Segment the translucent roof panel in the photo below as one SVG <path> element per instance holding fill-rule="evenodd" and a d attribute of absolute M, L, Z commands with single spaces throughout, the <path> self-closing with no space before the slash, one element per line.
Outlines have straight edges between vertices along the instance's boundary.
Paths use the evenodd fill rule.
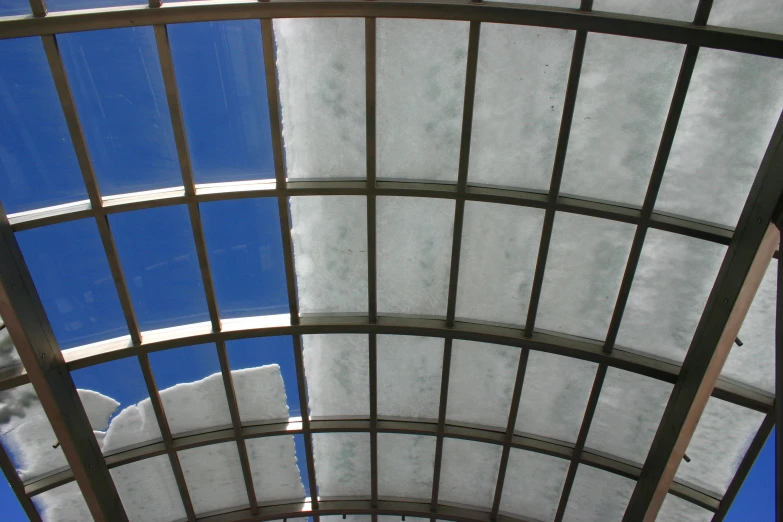
<path fill-rule="evenodd" d="M 204 232 L 219 312 L 222 318 L 289 313 L 277 201 L 273 198 L 261 198 L 201 203 L 200 208 Z M 241 220 L 242 226 L 236 226 L 237 220 Z"/>
<path fill-rule="evenodd" d="M 783 94 L 779 87 L 783 79 L 783 61 L 775 59 L 710 49 L 700 49 L 697 61 L 657 201 L 657 209 L 730 226 L 735 226 L 770 139 L 779 115 L 783 109 Z"/>
<path fill-rule="evenodd" d="M 234 20 L 230 21 L 168 25 L 168 30 L 195 181 L 201 183 L 275 178 L 262 47 L 262 34 L 257 20 Z"/>
<path fill-rule="evenodd" d="M 370 464 L 370 436 L 366 433 L 318 433 L 313 435 L 314 458 L 319 490 L 319 497 L 370 496 L 371 473 Z"/>
<path fill-rule="evenodd" d="M 630 224 L 562 212 L 556 215 L 543 283 L 536 323 L 537 328 L 600 340 L 605 338 L 619 289 L 635 230 Z"/>
<path fill-rule="evenodd" d="M 378 433 L 378 493 L 379 497 L 412 498 L 425 499 L 431 497 L 432 490 L 436 441 L 436 437 L 415 435 L 384 433 Z"/>
<path fill-rule="evenodd" d="M 444 344 L 444 339 L 427 337 L 388 335 L 377 335 L 377 407 L 379 416 L 434 419 L 438 417 L 439 407 Z"/>
<path fill-rule="evenodd" d="M 590 362 L 531 350 L 529 354 L 516 422 L 515 431 L 561 440 L 572 443 L 576 441 L 595 375 L 597 364 Z"/>
<path fill-rule="evenodd" d="M 37 495 L 33 499 L 36 508 L 45 522 L 75 522 L 88 520 L 92 519 L 88 506 L 76 482 L 72 481 L 63 485 Z"/>
<path fill-rule="evenodd" d="M 454 201 L 426 198 L 392 197 L 377 197 L 377 287 L 378 313 L 415 314 L 434 316 L 445 316 L 447 302 L 455 205 Z"/>
<path fill-rule="evenodd" d="M 544 215 L 543 210 L 529 208 L 468 201 L 465 206 L 456 314 L 460 318 L 520 325 L 525 322 L 531 291 Z"/>
<path fill-rule="evenodd" d="M 499 468 L 502 450 L 503 446 L 459 439 L 445 438 L 443 448 L 439 494 L 439 502 L 488 508 L 492 506 Z"/>
<path fill-rule="evenodd" d="M 168 455 L 161 455 L 110 469 L 111 475 L 129 520 L 133 522 L 166 522 L 185 518 L 186 514 Z"/>
<path fill-rule="evenodd" d="M 574 39 L 573 31 L 488 23 L 481 26 L 471 141 L 469 182 L 544 190 L 549 188 Z"/>
<path fill-rule="evenodd" d="M 364 21 L 360 19 L 319 19 L 274 19 L 274 28 L 277 57 L 277 68 L 286 159 L 287 177 L 292 178 L 347 178 L 366 177 L 365 94 Z"/>
<path fill-rule="evenodd" d="M 736 2 L 732 0 L 715 0 L 713 7 L 710 14 L 709 23 L 715 25 L 775 33 L 779 34 L 783 33 L 783 0 L 745 0 L 741 2 Z"/>
<path fill-rule="evenodd" d="M 300 311 L 304 313 L 367 312 L 368 307 L 367 274 L 367 217 L 366 198 L 358 196 L 309 196 L 290 198 L 292 226 L 291 230 L 294 253 Z"/>
<path fill-rule="evenodd" d="M 296 499 L 302 499 L 306 496 L 298 468 L 293 436 L 285 435 L 283 436 L 257 438 L 246 440 L 246 444 L 256 498 L 258 502 L 269 502 L 277 500 Z"/>
<path fill-rule="evenodd" d="M 458 340 L 454 340 L 452 351 L 446 417 L 447 421 L 499 427 L 506 429 L 508 418 L 521 352 L 520 348 Z"/>
<path fill-rule="evenodd" d="M 248 499 L 237 447 L 234 442 L 225 442 L 179 451 L 178 454 L 190 497 L 197 516 L 229 508 L 249 505 Z"/>
<path fill-rule="evenodd" d="M 97 178 L 103 195 L 140 191 L 182 185 L 182 181 L 154 35 L 153 27 L 128 28 L 70 33 L 58 35 L 57 39 Z"/>
<path fill-rule="evenodd" d="M 644 463 L 673 388 L 672 384 L 615 368 L 608 368 L 586 443 L 586 447 L 640 464 Z"/>
<path fill-rule="evenodd" d="M 129 334 L 124 316 L 96 224 L 92 219 L 71 221 L 55 225 L 37 228 L 17 233 L 16 237 L 60 347 L 64 349 Z"/>
<path fill-rule="evenodd" d="M 698 4 L 698 0 L 645 0 L 640 1 L 628 0 L 596 0 L 593 4 L 593 11 L 605 11 L 676 20 L 689 22 L 693 20 L 696 10 Z"/>
<path fill-rule="evenodd" d="M 307 379 L 310 413 L 313 417 L 336 416 L 358 416 L 369 417 L 369 352 L 368 337 L 364 335 L 319 334 L 303 336 L 305 370 Z"/>
<path fill-rule="evenodd" d="M 377 23 L 377 177 L 382 178 L 457 181 L 464 95 L 469 26 L 467 22 L 433 20 L 379 19 Z"/>
<path fill-rule="evenodd" d="M 0 41 L 0 139 L 2 154 L 0 162 L 0 196 L 6 214 L 87 199 L 86 191 L 48 64 L 40 38 L 32 38 L 8 39 Z M 29 11 L 29 5 L 25 0 L 22 4 Z"/>
<path fill-rule="evenodd" d="M 554 520 L 570 461 L 543 454 L 517 449 L 511 449 L 504 484 L 503 494 L 501 498 L 500 510 L 507 513 L 525 518 L 550 522 Z"/>
<path fill-rule="evenodd" d="M 618 344 L 677 361 L 682 361 L 690 344 L 726 251 L 725 246 L 684 236 L 651 229 L 647 234 L 617 339 Z"/>
<path fill-rule="evenodd" d="M 642 203 L 651 173 L 684 52 L 684 45 L 592 33 L 588 35 L 561 188 L 560 192 L 638 205 Z"/>
<path fill-rule="evenodd" d="M 0 330 L 0 372 L 4 369 L 21 365 L 21 361 L 19 357 L 14 344 L 6 327 L 2 327 Z"/>
<path fill-rule="evenodd" d="M 667 494 L 655 522 L 710 522 L 715 514 L 708 510 L 675 496 L 671 494 Z"/>
<path fill-rule="evenodd" d="M 567 522 L 604 522 L 610 520 L 621 520 L 635 486 L 635 482 L 619 475 L 611 473 L 583 464 L 578 467 L 563 520 Z"/>

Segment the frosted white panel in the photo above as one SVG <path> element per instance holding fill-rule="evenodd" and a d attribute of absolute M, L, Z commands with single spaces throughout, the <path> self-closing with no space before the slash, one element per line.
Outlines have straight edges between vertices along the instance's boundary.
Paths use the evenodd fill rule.
<path fill-rule="evenodd" d="M 186 518 L 186 514 L 172 468 L 168 456 L 162 455 L 109 469 L 126 513 L 131 522 L 166 522 Z"/>
<path fill-rule="evenodd" d="M 488 508 L 492 506 L 502 450 L 503 446 L 459 439 L 446 438 L 444 442 L 439 493 L 439 502 Z"/>
<path fill-rule="evenodd" d="M 557 7 L 562 7 L 579 8 L 580 4 L 580 0 L 513 0 L 508 3 L 519 3 L 535 5 Z"/>
<path fill-rule="evenodd" d="M 431 436 L 384 433 L 378 433 L 378 494 L 382 497 L 415 498 L 425 499 L 431 497 L 435 454 L 436 438 Z"/>
<path fill-rule="evenodd" d="M 368 309 L 367 226 L 366 198 L 358 196 L 308 196 L 290 198 L 292 226 L 291 231 L 294 251 L 300 313 L 366 313 Z"/>
<path fill-rule="evenodd" d="M 377 197 L 377 295 L 379 313 L 432 315 L 446 316 L 450 262 L 451 258 L 455 202 L 443 199 L 398 197 Z"/>
<path fill-rule="evenodd" d="M 548 190 L 550 182 L 573 46 L 574 31 L 487 23 L 482 24 L 478 59 L 468 182 L 475 183 Z"/>
<path fill-rule="evenodd" d="M 744 0 L 740 2 L 733 0 L 715 0 L 709 18 L 709 24 L 736 28 L 775 33 L 779 34 L 783 32 L 783 0 Z"/>
<path fill-rule="evenodd" d="M 711 522 L 713 518 L 714 513 L 671 494 L 667 494 L 655 522 Z"/>
<path fill-rule="evenodd" d="M 438 417 L 439 408 L 444 342 L 442 338 L 390 335 L 377 335 L 377 369 L 378 415 L 385 416 L 434 419 Z"/>
<path fill-rule="evenodd" d="M 554 520 L 569 464 L 568 460 L 558 458 L 543 454 L 516 449 L 511 449 L 505 479 L 503 492 L 501 499 L 500 510 L 515 515 L 548 522 Z"/>
<path fill-rule="evenodd" d="M 657 209 L 734 227 L 740 214 L 783 106 L 783 60 L 702 48 L 699 54 L 656 205 Z"/>
<path fill-rule="evenodd" d="M 573 485 L 563 520 L 567 522 L 619 522 L 622 518 L 636 484 L 633 480 L 583 464 L 578 467 Z"/>
<path fill-rule="evenodd" d="M 247 422 L 277 419 L 288 419 L 288 409 L 284 385 L 279 365 L 272 364 L 258 367 L 231 371 L 232 379 L 240 416 L 243 422 Z"/>
<path fill-rule="evenodd" d="M 305 497 L 305 491 L 300 477 L 295 450 L 294 436 L 289 435 L 266 437 L 247 439 L 246 444 L 256 498 L 260 502 L 291 499 L 301 499 Z"/>
<path fill-rule="evenodd" d="M 315 465 L 320 497 L 363 496 L 369 496 L 371 492 L 370 435 L 365 433 L 318 433 L 313 435 Z"/>
<path fill-rule="evenodd" d="M 204 514 L 228 508 L 249 505 L 248 498 L 237 447 L 235 442 L 226 442 L 179 451 L 178 454 L 190 497 L 196 514 Z"/>
<path fill-rule="evenodd" d="M 457 298 L 456 317 L 461 318 L 518 325 L 524 325 L 530 297 L 544 215 L 544 210 L 514 206 L 468 201 L 465 207 L 465 212 Z"/>
<path fill-rule="evenodd" d="M 593 11 L 604 11 L 621 13 L 691 22 L 694 18 L 699 0 L 596 0 L 593 4 Z"/>
<path fill-rule="evenodd" d="M 136 404 L 128 406 L 122 410 L 112 419 L 101 444 L 104 455 L 109 454 L 123 448 L 146 442 L 160 439 L 161 435 L 153 407 L 148 397 Z"/>
<path fill-rule="evenodd" d="M 515 431 L 528 433 L 570 442 L 576 441 L 595 375 L 597 364 L 569 357 L 565 357 L 532 350 L 529 355 L 516 423 Z"/>
<path fill-rule="evenodd" d="M 556 213 L 535 328 L 600 340 L 604 340 L 612 315 L 636 227 L 630 224 L 562 212 Z"/>
<path fill-rule="evenodd" d="M 468 22 L 398 19 L 377 19 L 377 174 L 379 178 L 446 180 L 456 181 L 458 168 L 466 69 L 469 26 Z"/>
<path fill-rule="evenodd" d="M 366 171 L 364 21 L 360 19 L 315 18 L 311 19 L 277 19 L 273 20 L 277 55 L 277 67 L 287 171 L 288 178 L 365 177 Z"/>
<path fill-rule="evenodd" d="M 681 461 L 675 478 L 689 482 L 713 492 L 724 494 L 740 463 L 764 419 L 765 414 L 715 398 L 710 398 L 700 419 L 686 452 L 691 462 Z"/>
<path fill-rule="evenodd" d="M 775 316 L 777 299 L 776 295 L 778 260 L 772 259 L 738 334 L 743 346 L 732 345 L 721 375 L 775 394 Z"/>
<path fill-rule="evenodd" d="M 615 368 L 608 368 L 586 443 L 586 447 L 623 458 L 639 464 L 644 463 L 670 395 L 673 385 L 668 383 Z"/>
<path fill-rule="evenodd" d="M 73 481 L 66 484 L 40 494 L 33 497 L 33 501 L 43 521 L 44 522 L 81 522 L 93 520 L 85 500 L 77 483 Z"/>
<path fill-rule="evenodd" d="M 512 347 L 461 340 L 454 340 L 452 350 L 446 418 L 449 421 L 500 427 L 506 429 L 512 396 L 516 378 L 521 350 L 517 347 Z"/>
<path fill-rule="evenodd" d="M 325 520 L 328 522 L 340 522 L 345 520 L 347 522 L 370 522 L 372 518 L 370 515 L 358 515 L 346 514 L 343 520 L 343 515 L 338 515 L 320 516 L 321 520 Z M 407 522 L 407 516 L 405 521 Z"/>
<path fill-rule="evenodd" d="M 587 37 L 585 53 L 561 188 L 562 193 L 639 205 L 643 202 L 684 52 L 683 45 L 624 37 L 590 33 Z"/>
<path fill-rule="evenodd" d="M 168 423 L 172 434 L 180 434 L 220 426 L 231 426 L 231 420 L 223 381 L 221 373 L 216 373 L 194 382 L 177 384 L 169 388 L 160 391 L 160 396 Z"/>
<path fill-rule="evenodd" d="M 369 417 L 369 348 L 367 335 L 342 334 L 303 335 L 304 360 L 308 389 L 310 413 L 311 417 L 336 416 L 362 416 Z"/>
<path fill-rule="evenodd" d="M 683 361 L 688 349 L 718 272 L 726 250 L 725 246 L 676 234 L 650 229 L 647 234 L 618 335 L 617 344 L 677 361 Z"/>
<path fill-rule="evenodd" d="M 20 365 L 22 364 L 17 352 L 8 332 L 8 328 L 2 328 L 0 331 L 0 370 L 10 367 Z M 0 318 L 0 323 L 2 323 L 2 318 Z"/>

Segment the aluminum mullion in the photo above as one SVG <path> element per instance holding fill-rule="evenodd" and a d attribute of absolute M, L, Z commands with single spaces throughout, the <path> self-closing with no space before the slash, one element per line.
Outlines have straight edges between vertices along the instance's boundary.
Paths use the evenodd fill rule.
<path fill-rule="evenodd" d="M 306 461 L 308 473 L 310 494 L 313 505 L 317 508 L 318 504 L 318 494 L 314 458 L 312 435 L 310 426 L 309 411 L 302 345 L 302 340 L 300 335 L 294 335 L 293 339 L 295 362 L 297 377 L 297 383 L 300 405 L 302 424 L 302 433 L 305 445 Z"/>
<path fill-rule="evenodd" d="M 31 522 L 42 522 L 41 518 L 30 497 L 26 494 L 24 485 L 6 451 L 2 444 L 0 444 L 0 466 L 10 486 L 17 498 L 23 510 Z"/>
<path fill-rule="evenodd" d="M 48 11 L 45 0 L 28 0 L 34 17 L 39 18 L 45 17 L 47 15 Z"/>

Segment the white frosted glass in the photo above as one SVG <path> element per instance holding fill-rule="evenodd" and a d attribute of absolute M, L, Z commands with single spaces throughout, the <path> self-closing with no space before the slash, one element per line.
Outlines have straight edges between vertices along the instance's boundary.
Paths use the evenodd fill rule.
<path fill-rule="evenodd" d="M 691 22 L 695 16 L 698 0 L 596 0 L 593 4 L 593 11 L 604 11 L 668 19 Z"/>
<path fill-rule="evenodd" d="M 232 442 L 226 442 L 179 451 L 178 454 L 190 497 L 197 516 L 229 508 L 239 507 L 249 505 L 247 493 L 236 443 Z"/>
<path fill-rule="evenodd" d="M 681 461 L 675 477 L 721 495 L 725 493 L 740 463 L 764 419 L 765 414 L 715 398 L 710 397 L 686 451 L 691 461 Z"/>
<path fill-rule="evenodd" d="M 186 518 L 186 514 L 171 465 L 168 456 L 161 455 L 110 469 L 110 472 L 126 513 L 131 522 L 166 522 Z"/>
<path fill-rule="evenodd" d="M 358 196 L 308 196 L 290 198 L 292 225 L 291 233 L 293 242 L 300 311 L 304 313 L 342 313 L 351 312 L 366 313 L 368 308 L 367 225 L 366 198 Z"/>
<path fill-rule="evenodd" d="M 377 335 L 377 369 L 378 415 L 383 416 L 437 419 L 439 410 L 444 341 L 440 338 L 390 335 Z"/>
<path fill-rule="evenodd" d="M 311 417 L 338 416 L 360 416 L 369 417 L 369 348 L 367 335 L 345 334 L 303 335 L 305 373 L 307 379 L 310 413 Z"/>
<path fill-rule="evenodd" d="M 575 33 L 564 30 L 487 23 L 482 24 L 478 58 L 468 182 L 544 190 L 549 189 Z"/>
<path fill-rule="evenodd" d="M 635 486 L 635 482 L 624 477 L 583 464 L 578 467 L 563 519 L 566 522 L 617 522 L 621 521 Z"/>
<path fill-rule="evenodd" d="M 721 375 L 775 394 L 775 320 L 777 297 L 777 259 L 772 259 L 753 300 L 738 335 L 744 346 L 732 346 Z"/>
<path fill-rule="evenodd" d="M 87 505 L 76 482 L 73 481 L 66 484 L 40 494 L 33 497 L 33 501 L 43 521 L 44 522 L 83 522 L 93 520 Z"/>
<path fill-rule="evenodd" d="M 273 364 L 263 366 L 231 371 L 232 379 L 241 421 L 246 422 L 279 419 L 288 419 L 288 408 L 284 384 L 279 365 Z"/>
<path fill-rule="evenodd" d="M 501 427 L 506 429 L 513 391 L 515 384 L 521 350 L 517 347 L 512 347 L 460 340 L 454 340 L 452 349 L 446 419 L 455 422 Z"/>
<path fill-rule="evenodd" d="M 580 0 L 512 0 L 508 3 L 518 3 L 534 5 L 556 7 L 579 8 L 580 4 Z"/>
<path fill-rule="evenodd" d="M 321 520 L 325 520 L 328 522 L 341 522 L 344 520 L 347 522 L 370 522 L 372 518 L 370 515 L 355 515 L 347 514 L 345 515 L 336 515 L 320 516 Z M 345 518 L 342 517 L 345 516 Z M 406 519 L 407 522 L 407 516 Z"/>
<path fill-rule="evenodd" d="M 668 383 L 615 368 L 609 368 L 607 372 L 586 442 L 586 447 L 640 464 L 644 463 L 674 385 Z"/>
<path fill-rule="evenodd" d="M 443 199 L 398 197 L 377 197 L 377 303 L 379 313 L 407 314 L 446 316 L 449 273 L 451 257 L 455 202 Z"/>
<path fill-rule="evenodd" d="M 503 446 L 459 439 L 448 438 L 444 440 L 439 491 L 439 502 L 487 508 L 492 506 Z"/>
<path fill-rule="evenodd" d="M 277 19 L 273 20 L 277 55 L 277 67 L 287 171 L 288 178 L 332 178 L 365 177 L 366 168 L 364 26 L 364 21 L 360 19 L 317 18 L 301 19 Z"/>
<path fill-rule="evenodd" d="M 305 491 L 301 480 L 296 458 L 294 436 L 288 435 L 281 436 L 255 438 L 246 440 L 247 451 L 256 498 L 260 502 L 269 502 L 278 500 L 301 499 L 305 498 Z"/>
<path fill-rule="evenodd" d="M 617 344 L 676 361 L 683 361 L 688 349 L 718 272 L 726 250 L 725 246 L 671 233 L 650 229 L 647 234 L 618 335 Z"/>
<path fill-rule="evenodd" d="M 172 434 L 180 434 L 215 427 L 232 425 L 223 381 L 221 373 L 216 373 L 194 382 L 177 384 L 159 392 L 168 422 Z"/>
<path fill-rule="evenodd" d="M 456 317 L 523 326 L 526 318 L 544 215 L 543 210 L 514 206 L 475 202 L 466 202 L 456 308 Z"/>
<path fill-rule="evenodd" d="M 655 522 L 711 522 L 715 513 L 675 496 L 671 494 L 667 494 Z"/>
<path fill-rule="evenodd" d="M 600 340 L 604 339 L 612 316 L 635 230 L 634 225 L 574 214 L 560 212 L 556 213 L 535 328 Z"/>
<path fill-rule="evenodd" d="M 708 20 L 710 25 L 714 25 L 774 33 L 783 33 L 783 0 L 743 0 L 739 2 L 735 0 L 715 0 Z"/>
<path fill-rule="evenodd" d="M 14 366 L 17 366 L 22 364 L 7 328 L 2 328 L 0 331 L 0 370 Z M 2 322 L 2 318 L 0 318 L 0 323 Z"/>
<path fill-rule="evenodd" d="M 571 442 L 575 442 L 580 428 L 598 364 L 569 357 L 565 357 L 532 350 L 529 355 L 516 423 L 515 431 Z"/>
<path fill-rule="evenodd" d="M 436 438 L 431 436 L 383 433 L 378 433 L 378 494 L 382 497 L 410 498 L 425 499 L 430 498 L 432 491 Z"/>
<path fill-rule="evenodd" d="M 401 522 L 401 517 L 396 515 L 379 515 L 377 519 L 381 522 Z M 406 517 L 406 522 L 428 522 L 432 519 L 429 518 L 413 517 Z"/>
<path fill-rule="evenodd" d="M 624 37 L 590 33 L 587 38 L 584 60 L 571 130 L 561 188 L 562 193 L 639 205 L 643 202 L 684 52 L 683 45 Z"/>
<path fill-rule="evenodd" d="M 377 177 L 397 179 L 457 180 L 466 68 L 469 26 L 468 22 L 398 19 L 377 19 Z"/>
<path fill-rule="evenodd" d="M 500 510 L 508 513 L 546 522 L 553 521 L 555 516 L 569 464 L 568 460 L 558 458 L 543 454 L 517 449 L 511 449 L 501 499 Z"/>
<path fill-rule="evenodd" d="M 369 496 L 371 479 L 370 458 L 370 435 L 365 433 L 318 433 L 313 435 L 314 457 L 320 497 Z"/>
<path fill-rule="evenodd" d="M 656 205 L 657 209 L 734 227 L 740 214 L 783 106 L 783 60 L 703 48 L 699 53 Z"/>

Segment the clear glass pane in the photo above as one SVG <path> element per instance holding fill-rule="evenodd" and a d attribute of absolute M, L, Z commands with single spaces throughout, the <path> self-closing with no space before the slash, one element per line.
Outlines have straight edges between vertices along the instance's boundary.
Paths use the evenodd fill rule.
<path fill-rule="evenodd" d="M 15 234 L 61 350 L 69 348 L 129 334 L 96 224 L 92 219 L 72 221 L 28 230 Z"/>
<path fill-rule="evenodd" d="M 292 178 L 364 178 L 366 173 L 365 74 L 364 21 L 360 19 L 274 19 L 274 28 L 277 56 L 277 67 L 286 159 L 287 177 Z"/>
<path fill-rule="evenodd" d="M 318 433 L 313 435 L 314 455 L 319 497 L 370 496 L 371 473 L 370 464 L 370 435 L 365 433 Z"/>
<path fill-rule="evenodd" d="M 168 30 L 189 146 L 194 177 L 197 183 L 203 183 L 275 178 L 260 25 L 258 20 L 233 20 L 227 21 L 168 25 Z"/>
<path fill-rule="evenodd" d="M 691 22 L 695 15 L 698 0 L 596 0 L 593 4 L 593 11 L 605 11 L 651 17 L 670 19 Z"/>
<path fill-rule="evenodd" d="M 493 502 L 494 492 L 497 480 L 502 450 L 502 445 L 484 443 L 450 438 L 444 440 L 439 491 L 439 502 L 443 503 L 490 508 Z"/>
<path fill-rule="evenodd" d="M 657 209 L 735 227 L 783 106 L 783 93 L 780 88 L 783 78 L 783 60 L 710 49 L 700 49 L 697 61 L 657 201 Z"/>
<path fill-rule="evenodd" d="M 224 318 L 289 313 L 277 201 L 274 197 L 202 203 L 200 207 L 205 238 L 220 316 Z"/>
<path fill-rule="evenodd" d="M 314 417 L 337 416 L 350 416 L 369 417 L 369 348 L 367 335 L 337 334 L 302 335 L 303 341 L 304 361 L 308 388 L 310 415 Z"/>
<path fill-rule="evenodd" d="M 142 330 L 156 329 L 208 320 L 206 300 L 188 212 L 185 206 L 177 205 L 116 214 L 110 216 L 117 248 L 139 324 Z"/>
<path fill-rule="evenodd" d="M 300 311 L 304 313 L 340 313 L 353 312 L 366 313 L 368 308 L 367 280 L 368 276 L 367 233 L 367 217 L 366 198 L 357 196 L 309 196 L 290 198 L 292 226 L 291 230 L 294 252 Z"/>
<path fill-rule="evenodd" d="M 377 335 L 377 364 L 378 416 L 437 419 L 439 410 L 444 342 L 441 338 L 389 335 Z"/>
<path fill-rule="evenodd" d="M 667 494 L 655 522 L 712 522 L 714 513 L 671 494 Z"/>
<path fill-rule="evenodd" d="M 515 428 L 516 432 L 537 435 L 573 443 L 576 441 L 597 368 L 596 363 L 531 350 L 529 354 Z"/>
<path fill-rule="evenodd" d="M 183 185 L 182 181 L 154 35 L 153 27 L 135 27 L 61 34 L 57 38 L 97 178 L 103 195 L 109 195 Z"/>
<path fill-rule="evenodd" d="M 621 520 L 631 496 L 636 482 L 630 479 L 583 464 L 578 467 L 563 519 L 566 522 L 605 522 L 609 520 Z"/>
<path fill-rule="evenodd" d="M 726 246 L 652 229 L 648 231 L 617 339 L 618 344 L 677 361 L 683 360 L 697 326 L 726 250 Z"/>
<path fill-rule="evenodd" d="M 237 447 L 234 441 L 198 447 L 181 451 L 178 454 L 187 486 L 196 514 L 201 515 L 231 508 L 249 505 L 248 498 Z"/>
<path fill-rule="evenodd" d="M 42 44 L 38 37 L 0 40 L 0 148 L 0 190 L 5 213 L 11 213 L 87 199 L 86 191 Z M 19 0 L 26 9 L 25 15 L 30 12 L 27 1 Z"/>
<path fill-rule="evenodd" d="M 574 214 L 558 212 L 555 219 L 536 322 L 537 328 L 600 340 L 605 338 L 613 312 L 636 228 L 629 224 Z"/>
<path fill-rule="evenodd" d="M 30 15 L 31 11 L 29 3 L 22 0 L 0 0 L 0 16 Z"/>
<path fill-rule="evenodd" d="M 425 499 L 431 497 L 434 467 L 436 441 L 436 437 L 387 433 L 378 433 L 378 493 L 380 497 L 407 498 L 414 498 Z"/>
<path fill-rule="evenodd" d="M 511 449 L 504 484 L 500 507 L 501 511 L 528 518 L 551 521 L 554 519 L 569 466 L 569 461 L 543 454 L 517 449 Z"/>
<path fill-rule="evenodd" d="M 544 216 L 544 210 L 513 206 L 468 201 L 465 207 L 457 300 L 456 317 L 517 325 L 523 325 L 526 318 Z"/>
<path fill-rule="evenodd" d="M 615 368 L 608 368 L 598 403 L 586 442 L 586 447 L 640 464 L 644 463 L 673 388 L 672 384 Z"/>
<path fill-rule="evenodd" d="M 431 20 L 379 19 L 377 25 L 377 172 L 378 178 L 441 180 L 457 181 L 464 96 L 469 24 L 465 22 Z"/>
<path fill-rule="evenodd" d="M 458 340 L 454 340 L 452 352 L 446 418 L 450 421 L 506 428 L 513 391 L 516 380 L 521 348 Z"/>
<path fill-rule="evenodd" d="M 587 38 L 584 60 L 577 97 L 561 189 L 563 193 L 638 205 L 642 205 L 682 60 L 685 45 L 590 33 Z"/>
<path fill-rule="evenodd" d="M 161 455 L 110 469 L 110 472 L 126 513 L 131 522 L 166 522 L 186 518 L 186 514 L 168 455 Z"/>
<path fill-rule="evenodd" d="M 35 496 L 33 501 L 44 522 L 67 522 L 86 521 L 93 520 L 86 502 L 76 482 L 72 481 L 63 485 Z"/>
<path fill-rule="evenodd" d="M 137 0 L 48 0 L 46 4 L 49 11 L 65 11 L 83 9 L 112 7 L 127 6 L 146 7 L 148 3 Z"/>
<path fill-rule="evenodd" d="M 378 197 L 377 202 L 377 236 L 378 312 L 382 313 L 445 316 L 447 301 L 455 202 L 447 200 L 424 198 L 394 197 Z"/>
<path fill-rule="evenodd" d="M 488 23 L 482 24 L 480 41 L 472 128 L 469 182 L 544 190 L 549 188 L 575 34 L 571 31 Z"/>
<path fill-rule="evenodd" d="M 247 440 L 246 444 L 257 502 L 269 502 L 278 500 L 301 499 L 305 498 L 305 491 L 300 476 L 295 449 L 294 436 L 287 435 L 281 436 L 256 438 Z"/>
<path fill-rule="evenodd" d="M 18 366 L 22 364 L 7 328 L 4 325 L 0 327 L 0 371 L 7 368 Z"/>
<path fill-rule="evenodd" d="M 739 2 L 732 0 L 715 0 L 709 18 L 709 24 L 757 31 L 770 32 L 779 34 L 783 32 L 783 2 L 779 0 L 746 0 Z"/>

